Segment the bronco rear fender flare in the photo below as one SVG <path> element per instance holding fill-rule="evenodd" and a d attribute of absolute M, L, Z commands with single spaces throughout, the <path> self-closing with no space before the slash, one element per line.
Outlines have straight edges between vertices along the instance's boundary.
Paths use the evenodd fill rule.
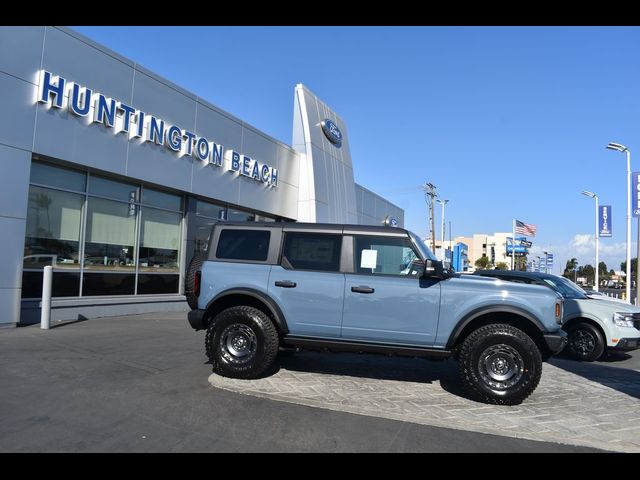
<path fill-rule="evenodd" d="M 456 325 L 446 345 L 447 348 L 451 348 L 456 342 L 460 335 L 469 324 L 481 316 L 495 314 L 507 314 L 516 315 L 524 318 L 531 324 L 535 325 L 542 335 L 546 330 L 541 322 L 533 315 L 525 310 L 511 306 L 490 306 L 488 307 L 482 307 L 472 311 L 465 315 Z"/>
<path fill-rule="evenodd" d="M 271 317 L 274 321 L 279 331 L 283 335 L 289 334 L 289 330 L 283 313 L 279 306 L 267 295 L 261 291 L 248 288 L 233 288 L 222 292 L 215 296 L 208 304 L 206 310 L 207 314 L 218 305 L 221 300 L 228 299 L 230 296 L 237 295 L 247 296 L 265 305 L 269 311 Z"/>

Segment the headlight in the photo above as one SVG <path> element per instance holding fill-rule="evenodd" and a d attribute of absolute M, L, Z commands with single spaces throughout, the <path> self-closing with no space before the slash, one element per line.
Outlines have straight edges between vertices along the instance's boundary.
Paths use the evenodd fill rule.
<path fill-rule="evenodd" d="M 633 328 L 634 324 L 632 315 L 624 312 L 616 312 L 613 316 L 613 321 L 616 326 L 621 327 L 629 327 Z"/>

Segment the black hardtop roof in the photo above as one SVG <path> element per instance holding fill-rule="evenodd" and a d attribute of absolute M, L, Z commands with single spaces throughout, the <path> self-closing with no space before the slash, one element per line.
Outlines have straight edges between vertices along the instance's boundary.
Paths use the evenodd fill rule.
<path fill-rule="evenodd" d="M 496 276 L 505 276 L 520 277 L 540 279 L 549 278 L 557 278 L 558 275 L 548 273 L 538 272 L 515 271 L 507 270 L 476 270 L 473 275 Z"/>
<path fill-rule="evenodd" d="M 220 221 L 215 224 L 216 227 L 225 226 L 234 226 L 268 228 L 284 228 L 288 230 L 294 230 L 298 229 L 303 230 L 339 230 L 360 232 L 376 232 L 390 234 L 405 235 L 409 232 L 405 229 L 400 227 L 395 227 L 372 225 L 348 224 L 314 223 L 292 222 L 262 222 L 240 221 Z"/>

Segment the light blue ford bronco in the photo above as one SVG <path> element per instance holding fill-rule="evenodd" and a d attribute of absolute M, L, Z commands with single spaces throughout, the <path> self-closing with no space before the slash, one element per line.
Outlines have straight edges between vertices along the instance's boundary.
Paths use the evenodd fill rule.
<path fill-rule="evenodd" d="M 456 274 L 445 269 L 416 235 L 401 228 L 353 225 L 288 223 L 251 223 L 221 222 L 214 225 L 205 255 L 195 255 L 187 271 L 186 294 L 192 310 L 187 317 L 195 330 L 206 329 L 206 353 L 217 374 L 237 378 L 255 378 L 269 373 L 279 354 L 303 349 L 381 353 L 389 355 L 453 358 L 459 361 L 461 382 L 472 397 L 486 403 L 508 405 L 519 404 L 534 391 L 540 380 L 543 361 L 564 348 L 567 334 L 561 330 L 564 299 L 550 289 L 481 277 Z"/>

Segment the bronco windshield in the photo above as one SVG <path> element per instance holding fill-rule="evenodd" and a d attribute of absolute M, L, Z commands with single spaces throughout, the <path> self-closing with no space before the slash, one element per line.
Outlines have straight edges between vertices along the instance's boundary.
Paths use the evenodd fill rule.
<path fill-rule="evenodd" d="M 565 298 L 570 299 L 584 299 L 589 298 L 584 291 L 572 282 L 562 277 L 555 276 L 552 278 L 548 277 L 541 279 L 554 290 L 559 293 Z"/>
<path fill-rule="evenodd" d="M 418 249 L 419 249 L 420 253 L 424 260 L 428 259 L 437 261 L 437 259 L 430 249 L 429 249 L 419 237 L 412 232 L 408 231 L 409 235 L 412 240 Z"/>

